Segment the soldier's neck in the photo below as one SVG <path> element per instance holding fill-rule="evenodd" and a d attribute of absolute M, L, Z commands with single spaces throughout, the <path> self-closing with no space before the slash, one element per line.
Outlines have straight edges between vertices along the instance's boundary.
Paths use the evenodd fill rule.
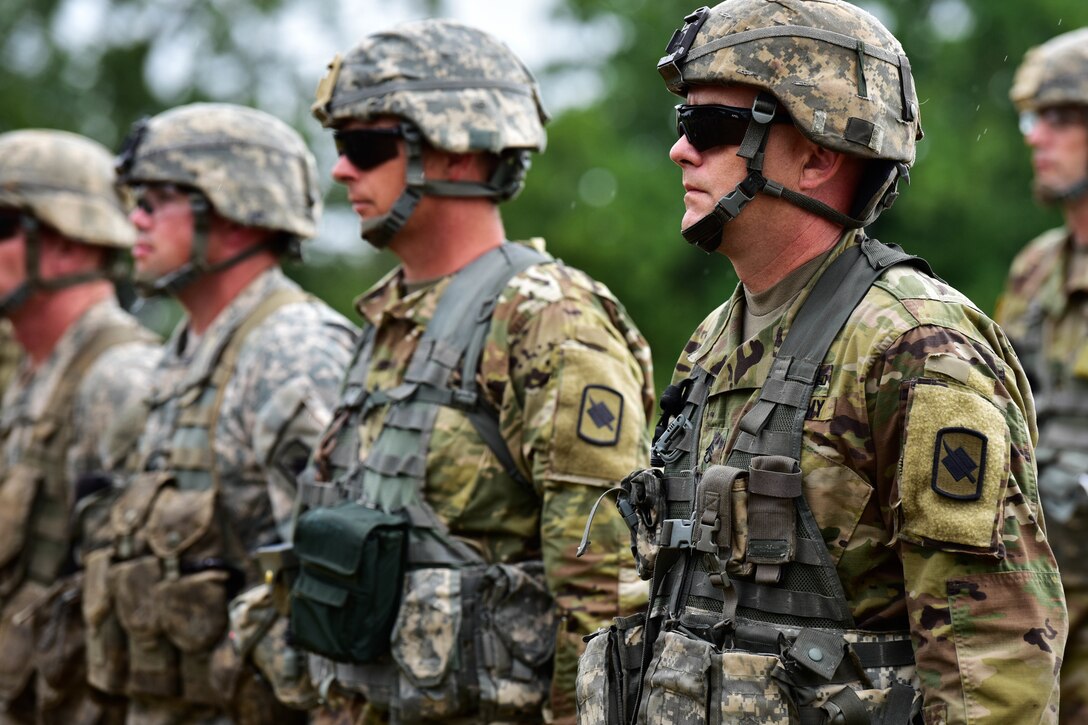
<path fill-rule="evenodd" d="M 32 367 L 36 368 L 50 356 L 63 336 L 90 308 L 113 295 L 112 285 L 103 279 L 52 291 L 39 291 L 34 293 L 21 308 L 12 313 L 11 320 L 15 337 L 28 356 Z"/>
<path fill-rule="evenodd" d="M 400 259 L 406 283 L 439 278 L 453 274 L 484 253 L 502 244 L 505 239 L 505 230 L 497 206 L 488 200 L 447 199 L 425 198 L 431 205 L 422 203 L 390 245 L 390 250 Z"/>
<path fill-rule="evenodd" d="M 178 299 L 189 315 L 189 327 L 197 335 L 203 334 L 219 315 L 249 284 L 266 271 L 277 264 L 277 258 L 269 251 L 249 257 L 232 266 L 214 273 L 202 275 L 182 289 L 178 294 Z"/>
<path fill-rule="evenodd" d="M 1088 193 L 1080 197 L 1076 202 L 1065 209 L 1065 220 L 1073 238 L 1074 244 L 1084 247 L 1088 247 Z"/>

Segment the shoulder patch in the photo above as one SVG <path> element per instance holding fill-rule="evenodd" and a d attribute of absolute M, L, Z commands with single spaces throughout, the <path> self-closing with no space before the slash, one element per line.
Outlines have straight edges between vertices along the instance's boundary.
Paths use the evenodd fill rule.
<path fill-rule="evenodd" d="M 578 436 L 588 443 L 599 446 L 614 446 L 618 443 L 622 426 L 624 402 L 623 397 L 617 390 L 601 385 L 586 385 L 582 393 L 580 413 L 578 423 Z"/>
<path fill-rule="evenodd" d="M 1000 530 L 1009 471 L 1010 433 L 1004 414 L 993 402 L 967 387 L 917 379 L 910 384 L 898 483 L 901 508 L 900 538 L 916 544 L 972 553 L 996 553 L 1001 549 Z"/>

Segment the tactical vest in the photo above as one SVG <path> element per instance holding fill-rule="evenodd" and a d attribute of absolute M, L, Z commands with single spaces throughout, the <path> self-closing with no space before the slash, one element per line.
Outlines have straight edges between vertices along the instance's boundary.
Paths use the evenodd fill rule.
<path fill-rule="evenodd" d="M 172 435 L 166 448 L 150 451 L 109 512 L 112 545 L 87 555 L 84 615 L 88 625 L 89 682 L 108 693 L 178 698 L 228 709 L 240 662 L 226 638 L 228 602 L 247 582 L 257 580 L 257 568 L 246 550 L 243 535 L 227 509 L 213 444 L 226 387 L 234 376 L 237 359 L 248 336 L 281 307 L 309 299 L 304 292 L 293 287 L 279 289 L 265 297 L 249 315 L 236 321 L 194 364 L 183 383 L 151 399 L 151 408 L 179 400 Z"/>
<path fill-rule="evenodd" d="M 311 509 L 298 518 L 293 545 L 303 567 L 292 592 L 292 623 L 297 641 L 305 645 L 306 634 L 327 627 L 334 632 L 338 620 L 376 619 L 369 600 L 356 599 L 351 577 L 366 576 L 358 556 L 349 560 L 334 540 L 350 530 L 365 538 L 378 510 L 402 516 L 407 524 L 403 570 L 373 585 L 392 601 L 390 620 L 384 628 L 344 631 L 339 637 L 375 639 L 373 651 L 340 652 L 313 636 L 308 647 L 341 661 L 311 655 L 311 670 L 324 692 L 333 683 L 365 695 L 371 704 L 390 709 L 392 720 L 408 722 L 480 712 L 484 718 L 523 717 L 538 711 L 547 691 L 554 640 L 552 602 L 545 586 L 541 561 L 488 565 L 473 547 L 454 536 L 423 497 L 427 456 L 435 421 L 441 406 L 462 411 L 503 467 L 511 485 L 534 489 L 516 465 L 499 429 L 498 414 L 478 390 L 477 373 L 497 299 L 512 277 L 533 265 L 553 262 L 551 257 L 522 245 L 506 243 L 469 264 L 451 279 L 405 371 L 402 383 L 390 389 L 366 389 L 375 337 L 374 328 L 365 329 L 348 373 L 340 404 L 317 457 L 322 481 L 303 480 L 301 501 Z M 381 431 L 365 458 L 360 457 L 359 425 L 369 415 L 385 406 Z M 511 641 L 510 632 L 532 619 L 538 635 L 526 641 Z M 351 540 L 354 552 L 376 544 Z M 384 553 L 374 559 L 387 562 L 396 554 Z"/>
<path fill-rule="evenodd" d="M 646 614 L 624 619 L 588 638 L 577 681 L 580 722 L 613 725 L 629 722 L 689 724 L 726 722 L 879 724 L 908 723 L 921 705 L 912 685 L 914 658 L 909 632 L 873 633 L 857 630 L 833 562 L 803 492 L 800 462 L 805 416 L 823 361 L 836 335 L 874 282 L 889 266 L 906 263 L 928 270 L 925 263 L 872 239 L 846 249 L 825 271 L 802 306 L 778 352 L 755 404 L 742 417 L 726 463 L 699 470 L 700 428 L 714 377 L 698 365 L 688 379 L 662 396 L 663 418 L 656 434 L 650 463 L 663 469 L 639 471 L 625 479 L 617 504 L 632 530 L 632 546 L 644 577 L 651 580 L 651 600 Z"/>
<path fill-rule="evenodd" d="M 34 668 L 35 660 L 31 618 L 24 616 L 19 623 L 9 621 L 21 610 L 43 604 L 42 598 L 76 568 L 72 550 L 73 533 L 70 522 L 74 491 L 66 470 L 66 452 L 72 441 L 72 409 L 77 391 L 89 369 L 106 352 L 114 346 L 136 342 L 155 343 L 154 335 L 134 324 L 106 326 L 89 339 L 60 374 L 42 418 L 34 423 L 31 442 L 18 461 L 6 471 L 0 484 L 0 600 L 5 604 L 0 639 L 0 699 L 7 700 L 21 692 Z M 17 410 L 4 411 L 3 439 L 20 423 Z M 56 608 L 57 617 L 64 615 L 61 607 Z"/>

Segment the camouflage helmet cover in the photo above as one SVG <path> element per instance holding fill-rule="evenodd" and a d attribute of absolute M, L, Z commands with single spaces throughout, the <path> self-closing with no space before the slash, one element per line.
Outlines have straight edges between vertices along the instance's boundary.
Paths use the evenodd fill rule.
<path fill-rule="evenodd" d="M 262 111 L 230 104 L 198 103 L 179 107 L 162 113 L 135 127 L 118 160 L 118 169 L 124 184 L 166 183 L 195 188 L 205 196 L 219 215 L 243 225 L 283 231 L 304 239 L 314 236 L 322 205 L 314 157 L 299 134 L 284 122 Z"/>
<path fill-rule="evenodd" d="M 499 153 L 507 149 L 543 150 L 546 144 L 545 124 L 548 118 L 541 101 L 536 80 L 518 57 L 504 43 L 478 29 L 445 19 L 430 19 L 401 24 L 391 30 L 370 35 L 341 58 L 338 54 L 319 85 L 313 115 L 329 128 L 347 120 L 367 120 L 387 114 L 413 122 L 432 146 L 454 153 L 481 152 Z"/>
<path fill-rule="evenodd" d="M 1030 49 L 1016 72 L 1009 96 L 1019 111 L 1024 111 L 1062 105 L 1079 105 L 1088 106 L 1088 28 L 1082 28 L 1055 37 L 1041 45 Z"/>
<path fill-rule="evenodd" d="M 90 244 L 118 248 L 130 248 L 135 240 L 135 231 L 127 217 L 122 200 L 116 189 L 112 155 L 105 147 L 90 139 L 63 130 L 16 130 L 0 135 L 0 205 L 22 209 L 70 238 Z"/>
<path fill-rule="evenodd" d="M 703 24 L 684 52 L 672 43 L 658 67 L 673 93 L 684 96 L 693 84 L 743 84 L 769 91 L 789 112 L 799 130 L 813 142 L 830 149 L 867 158 L 876 158 L 913 165 L 916 141 L 922 138 L 919 110 L 909 63 L 900 42 L 870 13 L 841 0 L 726 0 L 708 11 Z"/>

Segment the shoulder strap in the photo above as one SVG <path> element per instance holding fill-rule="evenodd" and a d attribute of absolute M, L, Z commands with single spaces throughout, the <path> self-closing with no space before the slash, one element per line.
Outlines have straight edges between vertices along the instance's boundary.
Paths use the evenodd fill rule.
<path fill-rule="evenodd" d="M 211 377 L 212 384 L 216 386 L 216 395 L 210 413 L 208 431 L 210 440 L 218 420 L 227 385 L 234 372 L 241 349 L 248 336 L 277 310 L 286 305 L 307 300 L 311 296 L 296 287 L 283 287 L 271 293 L 260 302 L 246 319 L 235 329 L 227 343 L 221 350 Z M 212 455 L 211 475 L 214 487 L 218 490 L 221 484 L 214 454 Z"/>

